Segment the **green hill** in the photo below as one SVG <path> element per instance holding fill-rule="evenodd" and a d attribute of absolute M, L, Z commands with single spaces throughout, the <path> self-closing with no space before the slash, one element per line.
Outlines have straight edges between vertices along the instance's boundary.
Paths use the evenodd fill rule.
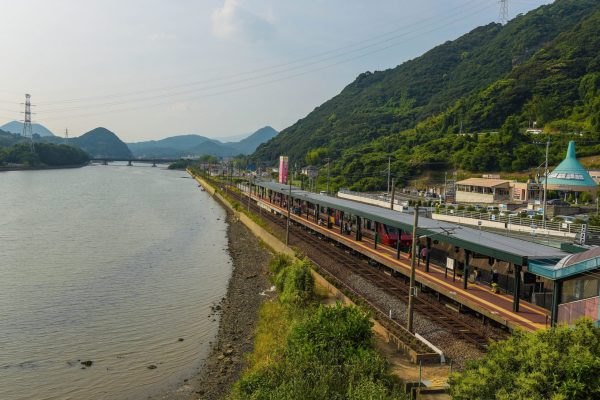
<path fill-rule="evenodd" d="M 552 4 L 544 6 L 516 18 L 504 26 L 493 24 L 478 28 L 454 41 L 444 43 L 419 57 L 387 71 L 363 73 L 339 94 L 259 148 L 254 156 L 259 159 L 273 161 L 281 154 L 287 154 L 293 160 L 323 163 L 324 156 L 334 159 L 332 175 L 336 177 L 334 184 L 373 189 L 384 185 L 383 171 L 389 154 L 394 158 L 393 174 L 402 180 L 407 180 L 424 169 L 433 169 L 461 167 L 472 170 L 519 170 L 538 164 L 540 152 L 522 132 L 533 119 L 550 130 L 579 130 L 596 131 L 594 116 L 597 105 L 598 40 L 600 36 L 598 20 L 599 1 L 595 0 L 558 0 Z M 456 135 L 462 132 L 498 131 L 504 125 L 500 133 L 481 135 Z M 565 151 L 558 151 L 563 138 L 558 138 L 556 144 L 557 158 Z M 585 155 L 597 149 L 578 146 Z"/>
<path fill-rule="evenodd" d="M 69 143 L 82 149 L 93 157 L 133 158 L 132 154 L 126 144 L 120 140 L 116 134 L 103 127 L 98 127 L 78 137 L 73 138 L 69 140 Z"/>

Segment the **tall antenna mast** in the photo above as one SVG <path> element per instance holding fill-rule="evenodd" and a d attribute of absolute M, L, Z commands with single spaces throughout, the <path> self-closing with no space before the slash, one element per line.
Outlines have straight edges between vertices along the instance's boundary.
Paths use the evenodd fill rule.
<path fill-rule="evenodd" d="M 506 24 L 508 21 L 508 0 L 499 0 L 500 6 L 499 18 L 502 25 Z"/>
<path fill-rule="evenodd" d="M 64 137 L 65 141 L 65 144 L 68 144 L 68 138 L 69 140 L 68 132 L 68 128 L 65 128 L 65 133 Z"/>
<path fill-rule="evenodd" d="M 25 108 L 24 115 L 22 136 L 29 139 L 30 145 L 30 149 L 33 153 L 34 148 L 32 128 L 31 121 L 31 104 L 30 100 L 31 96 L 30 94 L 25 94 Z"/>

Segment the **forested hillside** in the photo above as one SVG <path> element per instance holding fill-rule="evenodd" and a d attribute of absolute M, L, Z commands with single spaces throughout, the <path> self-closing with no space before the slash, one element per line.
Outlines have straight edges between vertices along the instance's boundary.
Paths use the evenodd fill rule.
<path fill-rule="evenodd" d="M 520 170 L 539 165 L 540 150 L 523 131 L 534 121 L 551 132 L 589 132 L 584 139 L 598 131 L 597 113 L 598 105 L 600 14 L 598 0 L 558 0 L 554 3 L 516 18 L 504 26 L 493 24 L 478 28 L 456 40 L 437 47 L 420 57 L 387 71 L 362 74 L 339 94 L 259 148 L 255 154 L 258 159 L 272 161 L 281 154 L 287 154 L 294 160 L 323 164 L 324 157 L 332 157 L 335 184 L 365 189 L 381 188 L 385 179 L 380 171 L 386 167 L 387 156 L 393 156 L 393 174 L 402 181 L 425 169 L 462 168 L 474 171 Z M 568 140 L 562 135 L 554 139 L 553 154 L 556 159 L 563 155 L 562 141 Z M 581 154 L 594 154 L 600 150 L 593 146 L 578 146 Z"/>
<path fill-rule="evenodd" d="M 26 142 L 21 142 L 8 147 L 4 147 L 0 146 L 0 166 L 7 164 L 21 164 L 30 167 L 43 167 L 48 166 L 53 167 L 83 165 L 89 161 L 89 157 L 85 152 L 78 148 L 62 144 L 57 145 L 49 143 L 35 143 L 35 152 L 31 152 L 30 145 Z"/>

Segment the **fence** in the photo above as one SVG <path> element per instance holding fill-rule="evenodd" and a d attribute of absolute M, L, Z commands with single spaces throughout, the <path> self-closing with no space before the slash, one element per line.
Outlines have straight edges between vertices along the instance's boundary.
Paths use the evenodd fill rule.
<path fill-rule="evenodd" d="M 435 211 L 432 217 L 436 219 L 484 227 L 505 230 L 509 232 L 525 232 L 534 235 L 551 236 L 564 238 L 578 243 L 595 244 L 600 243 L 600 227 L 580 224 L 555 221 L 542 221 L 527 217 L 524 218 L 517 215 L 504 215 L 488 213 L 481 211 L 451 210 L 441 208 Z"/>
<path fill-rule="evenodd" d="M 578 319 L 582 317 L 587 317 L 592 319 L 595 323 L 599 323 L 600 316 L 598 315 L 599 307 L 599 297 L 596 296 L 591 298 L 562 304 L 559 305 L 558 318 L 558 322 L 572 324 Z"/>

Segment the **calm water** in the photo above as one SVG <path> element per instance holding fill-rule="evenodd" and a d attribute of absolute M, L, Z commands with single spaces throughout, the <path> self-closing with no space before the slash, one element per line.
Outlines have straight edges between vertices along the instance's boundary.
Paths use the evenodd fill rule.
<path fill-rule="evenodd" d="M 0 173 L 0 399 L 137 399 L 166 390 L 190 375 L 200 364 L 216 334 L 218 321 L 208 318 L 211 304 L 224 296 L 232 267 L 227 248 L 225 213 L 192 179 L 181 179 L 187 173 L 141 166 L 89 166 L 81 169 Z M 92 367 L 83 369 L 78 360 L 93 360 Z"/>

